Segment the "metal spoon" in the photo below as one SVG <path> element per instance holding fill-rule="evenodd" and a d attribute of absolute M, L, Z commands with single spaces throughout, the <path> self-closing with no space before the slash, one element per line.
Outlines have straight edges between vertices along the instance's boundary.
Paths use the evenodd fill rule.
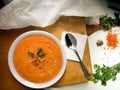
<path fill-rule="evenodd" d="M 87 69 L 81 60 L 81 59 L 76 49 L 77 41 L 73 35 L 69 33 L 68 32 L 65 36 L 66 44 L 68 47 L 74 51 L 79 59 L 80 63 L 81 66 L 85 76 L 89 81 L 91 78 L 91 76 Z"/>

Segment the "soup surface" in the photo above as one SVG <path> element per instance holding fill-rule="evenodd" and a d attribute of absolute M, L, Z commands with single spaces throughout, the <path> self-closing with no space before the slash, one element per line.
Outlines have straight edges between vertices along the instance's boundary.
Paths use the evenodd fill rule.
<path fill-rule="evenodd" d="M 56 76 L 60 70 L 62 65 L 62 54 L 60 49 L 56 42 L 54 41 L 50 38 L 46 36 L 40 35 L 35 35 L 24 38 L 17 46 L 14 52 L 14 64 L 17 71 L 23 78 L 27 80 L 32 82 L 39 83 L 46 82 L 50 80 Z"/>

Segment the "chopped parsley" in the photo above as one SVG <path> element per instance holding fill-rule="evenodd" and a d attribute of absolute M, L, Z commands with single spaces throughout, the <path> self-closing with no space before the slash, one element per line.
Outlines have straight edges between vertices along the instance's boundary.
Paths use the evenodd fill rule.
<path fill-rule="evenodd" d="M 101 26 L 107 30 L 109 30 L 113 27 L 118 26 L 120 26 L 120 13 L 114 13 L 115 17 L 115 18 L 110 17 L 107 15 L 100 17 L 99 22 Z"/>
<path fill-rule="evenodd" d="M 103 65 L 102 67 L 96 64 L 94 65 L 95 71 L 96 72 L 92 75 L 94 76 L 93 82 L 96 83 L 99 81 L 101 81 L 101 84 L 105 86 L 107 85 L 107 81 L 110 80 L 115 81 L 116 80 L 116 76 L 119 72 L 120 74 L 120 63 L 117 64 L 111 67 Z"/>

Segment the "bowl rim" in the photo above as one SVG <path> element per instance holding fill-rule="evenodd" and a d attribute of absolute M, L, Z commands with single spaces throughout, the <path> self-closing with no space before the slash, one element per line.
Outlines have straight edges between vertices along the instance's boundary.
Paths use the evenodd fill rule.
<path fill-rule="evenodd" d="M 64 48 L 60 42 L 57 37 L 56 37 L 52 34 L 45 31 L 35 30 L 31 30 L 33 31 L 28 31 L 18 36 L 13 42 L 10 47 L 8 54 L 8 65 L 11 72 L 15 79 L 19 82 L 25 86 L 36 89 L 39 89 L 46 88 L 53 85 L 54 84 L 58 81 L 59 81 L 59 80 L 63 75 L 65 71 L 66 67 L 66 59 L 65 52 L 63 48 Z M 33 35 L 44 35 L 52 39 L 57 43 L 61 50 L 63 58 L 63 61 L 61 69 L 57 76 L 56 76 L 51 80 L 47 82 L 41 83 L 36 83 L 28 81 L 22 78 L 17 72 L 14 65 L 13 61 L 13 57 L 14 51 L 18 43 L 23 39 L 29 36 L 30 36 Z"/>

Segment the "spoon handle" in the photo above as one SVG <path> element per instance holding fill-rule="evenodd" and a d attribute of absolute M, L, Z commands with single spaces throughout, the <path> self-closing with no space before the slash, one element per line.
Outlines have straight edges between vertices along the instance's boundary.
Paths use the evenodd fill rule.
<path fill-rule="evenodd" d="M 79 59 L 80 63 L 81 66 L 84 73 L 84 74 L 89 81 L 91 78 L 91 76 L 87 69 L 81 60 L 81 59 L 77 51 L 75 49 L 74 51 Z"/>

